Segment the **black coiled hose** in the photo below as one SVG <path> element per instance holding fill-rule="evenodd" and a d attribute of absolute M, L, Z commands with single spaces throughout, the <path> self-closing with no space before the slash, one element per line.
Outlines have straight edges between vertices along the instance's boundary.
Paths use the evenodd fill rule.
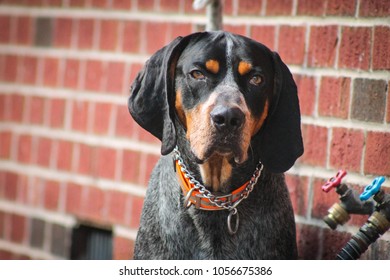
<path fill-rule="evenodd" d="M 339 253 L 335 259 L 342 260 L 355 260 L 359 258 L 368 248 L 371 244 L 375 242 L 380 236 L 379 231 L 372 223 L 368 222 L 362 226 L 359 230 L 344 247 Z"/>

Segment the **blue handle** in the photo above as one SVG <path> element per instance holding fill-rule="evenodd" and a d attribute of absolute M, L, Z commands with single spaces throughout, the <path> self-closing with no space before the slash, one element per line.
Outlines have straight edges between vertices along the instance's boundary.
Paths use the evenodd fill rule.
<path fill-rule="evenodd" d="M 369 185 L 365 187 L 364 191 L 360 196 L 360 200 L 365 201 L 369 199 L 369 198 L 373 196 L 380 191 L 381 186 L 385 180 L 386 179 L 382 176 L 374 179 L 374 181 Z"/>

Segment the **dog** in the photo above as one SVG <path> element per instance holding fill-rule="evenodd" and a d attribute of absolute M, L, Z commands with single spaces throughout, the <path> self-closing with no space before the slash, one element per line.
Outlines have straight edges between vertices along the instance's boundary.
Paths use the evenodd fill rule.
<path fill-rule="evenodd" d="M 143 128 L 161 140 L 161 157 L 151 174 L 134 249 L 134 259 L 297 259 L 296 233 L 294 215 L 283 172 L 289 169 L 303 152 L 303 147 L 300 126 L 300 112 L 296 86 L 289 70 L 277 54 L 258 42 L 246 37 L 222 31 L 210 32 L 201 32 L 178 38 L 155 53 L 146 63 L 131 86 L 128 107 L 133 119 Z"/>

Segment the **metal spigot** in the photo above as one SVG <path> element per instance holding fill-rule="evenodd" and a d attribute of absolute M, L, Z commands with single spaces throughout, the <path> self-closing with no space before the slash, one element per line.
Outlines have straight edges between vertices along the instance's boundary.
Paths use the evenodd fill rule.
<path fill-rule="evenodd" d="M 350 214 L 356 214 L 369 215 L 373 213 L 374 209 L 374 203 L 371 201 L 366 201 L 362 202 L 357 191 L 349 187 L 345 184 L 341 183 L 342 178 L 346 176 L 347 172 L 344 170 L 339 170 L 335 177 L 331 177 L 322 187 L 323 192 L 328 192 L 332 189 L 335 189 L 340 196 L 340 203 L 335 203 L 328 211 L 328 215 L 323 218 L 324 222 L 331 228 L 335 230 L 338 225 L 342 225 L 347 222 L 350 218 Z"/>
<path fill-rule="evenodd" d="M 360 197 L 361 200 L 365 201 L 372 197 L 377 204 L 376 209 L 368 219 L 368 220 L 351 239 L 340 252 L 337 256 L 337 259 L 344 260 L 353 260 L 359 258 L 368 248 L 374 242 L 383 234 L 390 229 L 390 195 L 385 193 L 384 191 L 380 189 L 382 184 L 386 179 L 383 177 L 377 177 L 371 184 L 366 187 Z"/>

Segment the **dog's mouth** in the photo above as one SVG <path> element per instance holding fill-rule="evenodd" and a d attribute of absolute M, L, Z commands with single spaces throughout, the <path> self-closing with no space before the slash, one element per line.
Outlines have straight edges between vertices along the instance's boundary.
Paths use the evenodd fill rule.
<path fill-rule="evenodd" d="M 200 153 L 193 148 L 192 149 L 192 153 L 194 154 L 195 158 L 197 164 L 203 164 L 209 161 L 210 158 L 217 156 L 222 157 L 227 159 L 231 165 L 239 165 L 246 161 L 247 157 L 247 154 L 240 145 L 238 141 L 230 140 L 226 139 L 225 141 L 210 141 L 211 143 L 204 149 L 203 153 Z"/>

